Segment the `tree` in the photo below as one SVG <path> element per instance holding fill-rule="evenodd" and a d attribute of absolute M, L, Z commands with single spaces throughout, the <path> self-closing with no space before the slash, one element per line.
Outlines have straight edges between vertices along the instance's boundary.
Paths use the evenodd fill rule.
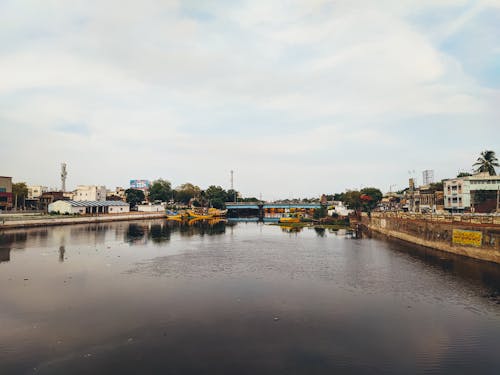
<path fill-rule="evenodd" d="M 197 186 L 194 185 L 190 183 L 186 183 L 175 189 L 174 193 L 175 199 L 176 201 L 181 202 L 185 204 L 187 204 L 194 198 L 199 198 L 200 196 L 201 189 Z"/>
<path fill-rule="evenodd" d="M 230 202 L 236 202 L 238 196 L 238 192 L 237 191 L 233 189 L 229 189 L 227 192 L 227 201 Z"/>
<path fill-rule="evenodd" d="M 25 200 L 28 195 L 28 190 L 27 186 L 25 182 L 21 182 L 17 183 L 13 183 L 12 186 L 12 194 L 14 197 L 16 210 L 18 206 L 24 207 L 25 205 Z"/>
<path fill-rule="evenodd" d="M 443 191 L 443 181 L 439 182 L 429 184 L 429 190 L 434 192 L 439 191 Z"/>
<path fill-rule="evenodd" d="M 142 190 L 132 189 L 127 189 L 125 192 L 127 202 L 130 203 L 131 207 L 134 207 L 139 203 L 143 202 L 145 198 L 145 194 Z"/>
<path fill-rule="evenodd" d="M 172 198 L 172 191 L 171 184 L 169 181 L 162 179 L 158 179 L 153 182 L 149 189 L 149 195 L 148 197 L 149 201 L 159 201 L 166 202 Z"/>
<path fill-rule="evenodd" d="M 356 210 L 360 209 L 362 205 L 361 198 L 360 200 L 361 193 L 358 191 L 348 191 L 342 194 L 342 201 L 347 207 L 351 209 Z"/>
<path fill-rule="evenodd" d="M 215 208 L 222 209 L 225 207 L 225 202 L 226 202 L 228 198 L 227 193 L 222 187 L 213 185 L 208 187 L 205 191 L 205 198 L 209 201 L 211 206 Z"/>
<path fill-rule="evenodd" d="M 365 211 L 370 211 L 374 209 L 382 199 L 383 195 L 381 191 L 379 189 L 372 187 L 366 187 L 368 188 L 364 188 L 359 192 L 361 193 L 360 198 L 362 200 Z"/>
<path fill-rule="evenodd" d="M 457 178 L 465 177 L 473 175 L 471 173 L 462 171 L 457 174 Z"/>
<path fill-rule="evenodd" d="M 481 152 L 480 156 L 477 160 L 472 166 L 477 166 L 476 172 L 487 172 L 491 175 L 496 175 L 495 167 L 499 167 L 500 165 L 494 151 L 490 150 L 486 150 Z"/>

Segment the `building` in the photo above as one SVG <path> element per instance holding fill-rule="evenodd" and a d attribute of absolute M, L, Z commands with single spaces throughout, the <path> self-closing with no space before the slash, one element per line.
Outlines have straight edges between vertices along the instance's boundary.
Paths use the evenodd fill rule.
<path fill-rule="evenodd" d="M 85 185 L 79 185 L 75 191 L 73 199 L 76 201 L 106 201 L 106 196 L 107 192 L 105 186 Z"/>
<path fill-rule="evenodd" d="M 414 212 L 432 213 L 441 212 L 444 208 L 444 195 L 442 190 L 436 190 L 433 186 L 429 184 L 430 185 L 424 185 L 415 190 L 412 197 L 413 201 Z"/>
<path fill-rule="evenodd" d="M 107 214 L 126 213 L 130 212 L 130 208 L 129 204 L 122 201 L 82 201 L 60 200 L 49 204 L 48 209 L 49 212 L 56 212 L 62 214 Z"/>
<path fill-rule="evenodd" d="M 10 177 L 0 176 L 0 210 L 7 210 L 12 209 L 13 200 L 12 189 L 12 177 Z"/>
<path fill-rule="evenodd" d="M 110 190 L 107 191 L 107 196 L 106 200 L 119 200 L 126 201 L 126 198 L 125 189 L 121 187 L 116 187 L 114 191 Z"/>
<path fill-rule="evenodd" d="M 464 177 L 449 179 L 444 181 L 444 208 L 450 212 L 472 212 L 487 213 L 494 212 L 497 208 L 500 191 L 500 176 L 491 176 L 487 172 Z"/>
<path fill-rule="evenodd" d="M 31 200 L 38 199 L 40 198 L 42 194 L 48 191 L 48 188 L 45 186 L 37 185 L 35 186 L 28 186 L 28 194 L 27 199 Z"/>
<path fill-rule="evenodd" d="M 165 212 L 165 207 L 164 205 L 152 204 L 140 204 L 136 206 L 138 212 Z"/>

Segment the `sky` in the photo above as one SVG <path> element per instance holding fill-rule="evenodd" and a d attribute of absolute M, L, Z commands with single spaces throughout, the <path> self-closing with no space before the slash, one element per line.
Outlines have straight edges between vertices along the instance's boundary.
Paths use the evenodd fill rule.
<path fill-rule="evenodd" d="M 200 1 L 0 0 L 0 174 L 34 185 L 59 186 L 60 162 L 68 163 L 68 189 L 83 183 L 127 187 L 130 179 L 168 179 L 174 187 L 189 181 L 204 188 L 212 184 L 230 188 L 230 170 L 234 170 L 234 187 L 244 195 L 268 199 L 308 197 L 370 186 L 386 191 L 404 188 L 412 176 L 422 183 L 422 170 L 433 169 L 437 180 L 455 176 L 458 171 L 469 171 L 482 150 L 490 149 L 500 153 L 500 0 L 378 0 Z"/>

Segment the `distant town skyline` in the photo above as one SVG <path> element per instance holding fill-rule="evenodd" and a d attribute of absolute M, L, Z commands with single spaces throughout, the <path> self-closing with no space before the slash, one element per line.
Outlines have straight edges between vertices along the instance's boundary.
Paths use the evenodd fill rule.
<path fill-rule="evenodd" d="M 406 187 L 411 176 L 421 183 L 423 170 L 434 170 L 434 180 L 452 177 L 459 171 L 469 171 L 482 150 L 500 151 L 500 47 L 500 1 L 334 1 L 279 1 L 145 1 L 133 4 L 120 1 L 81 1 L 69 2 L 0 1 L 0 120 L 2 137 L 0 174 L 35 185 L 60 186 L 60 163 L 68 163 L 67 189 L 84 184 L 128 187 L 129 180 L 166 178 L 175 186 L 188 182 L 204 187 L 215 184 L 230 188 L 230 171 L 234 169 L 234 187 L 244 195 L 267 199 L 308 197 L 374 185 L 384 191 Z"/>

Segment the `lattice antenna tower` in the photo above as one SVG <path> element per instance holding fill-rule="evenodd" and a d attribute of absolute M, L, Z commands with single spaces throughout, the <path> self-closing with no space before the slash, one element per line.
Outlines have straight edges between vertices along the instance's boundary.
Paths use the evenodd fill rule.
<path fill-rule="evenodd" d="M 62 192 L 65 192 L 66 190 L 66 180 L 67 174 L 66 163 L 61 163 L 61 175 L 60 173 L 61 181 L 61 188 Z"/>
<path fill-rule="evenodd" d="M 428 185 L 434 182 L 434 170 L 424 170 L 422 173 L 423 179 L 423 183 L 424 185 Z"/>

